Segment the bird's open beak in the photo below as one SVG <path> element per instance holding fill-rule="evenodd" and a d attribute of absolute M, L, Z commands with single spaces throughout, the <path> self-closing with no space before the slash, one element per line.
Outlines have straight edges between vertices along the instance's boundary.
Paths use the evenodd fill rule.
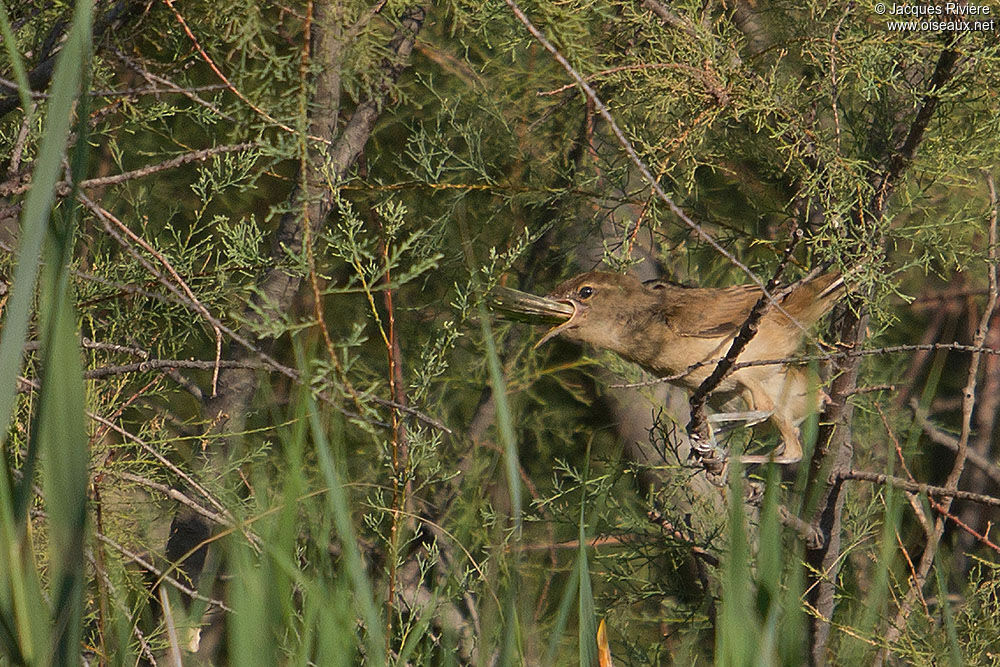
<path fill-rule="evenodd" d="M 527 321 L 533 323 L 558 323 L 550 329 L 534 347 L 537 348 L 552 338 L 558 335 L 573 323 L 581 309 L 580 304 L 568 299 L 557 299 L 539 296 L 505 287 L 497 287 L 491 294 L 490 298 L 492 307 L 503 314 L 506 318 Z"/>
<path fill-rule="evenodd" d="M 572 312 L 566 321 L 551 328 L 532 348 L 537 349 L 547 341 L 557 336 L 563 331 L 573 324 L 576 317 L 580 311 L 580 305 L 572 300 L 564 299 L 556 300 L 556 302 L 572 308 Z"/>

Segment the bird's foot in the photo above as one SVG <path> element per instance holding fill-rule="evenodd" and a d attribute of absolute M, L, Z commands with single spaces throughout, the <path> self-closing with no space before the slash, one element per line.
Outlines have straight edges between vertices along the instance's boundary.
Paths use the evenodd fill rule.
<path fill-rule="evenodd" d="M 782 444 L 768 454 L 748 455 L 744 455 L 740 457 L 740 462 L 746 465 L 755 464 L 775 463 L 782 464 L 798 463 L 802 458 L 801 453 L 786 452 L 786 446 Z"/>

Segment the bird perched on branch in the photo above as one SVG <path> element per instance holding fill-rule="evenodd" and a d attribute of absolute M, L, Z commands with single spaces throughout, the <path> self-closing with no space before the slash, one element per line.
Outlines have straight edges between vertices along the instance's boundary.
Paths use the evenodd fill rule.
<path fill-rule="evenodd" d="M 499 300 L 501 309 L 526 315 L 558 318 L 563 321 L 548 331 L 535 347 L 557 336 L 611 351 L 659 376 L 673 377 L 674 381 L 695 389 L 711 374 L 718 360 L 725 356 L 731 344 L 763 292 L 757 285 L 743 285 L 724 288 L 689 288 L 662 281 L 641 282 L 630 276 L 597 271 L 584 273 L 567 280 L 543 298 L 510 290 Z M 792 463 L 802 459 L 799 425 L 808 415 L 819 410 L 824 395 L 806 368 L 784 362 L 773 364 L 737 367 L 718 385 L 718 391 L 743 397 L 750 411 L 765 415 L 779 429 L 783 446 L 772 455 L 744 456 L 745 463 L 777 462 Z M 784 359 L 796 354 L 808 329 L 830 310 L 843 293 L 843 279 L 839 273 L 826 273 L 791 286 L 779 300 L 780 308 L 771 303 L 759 321 L 756 333 L 737 358 L 735 363 Z"/>

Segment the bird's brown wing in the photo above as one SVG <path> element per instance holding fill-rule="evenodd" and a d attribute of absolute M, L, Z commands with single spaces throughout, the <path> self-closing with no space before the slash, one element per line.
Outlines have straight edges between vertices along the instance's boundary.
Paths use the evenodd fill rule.
<path fill-rule="evenodd" d="M 755 285 L 743 285 L 724 288 L 687 288 L 667 283 L 650 283 L 646 288 L 660 292 L 663 313 L 666 322 L 678 335 L 705 338 L 718 338 L 734 334 L 745 320 L 762 292 Z"/>

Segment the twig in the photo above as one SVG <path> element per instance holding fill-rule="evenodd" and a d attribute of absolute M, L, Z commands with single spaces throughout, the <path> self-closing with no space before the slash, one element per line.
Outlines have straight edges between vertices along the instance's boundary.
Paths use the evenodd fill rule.
<path fill-rule="evenodd" d="M 173 617 L 172 609 L 166 588 L 162 587 L 159 590 L 159 596 L 168 642 L 168 655 L 170 660 L 170 664 L 174 667 L 183 667 L 180 645 L 176 627 Z"/>
<path fill-rule="evenodd" d="M 809 549 L 820 549 L 826 542 L 826 538 L 822 530 L 814 523 L 806 521 L 794 514 L 783 505 L 778 505 L 778 517 L 781 523 L 787 527 L 794 529 L 798 535 Z"/>
<path fill-rule="evenodd" d="M 401 537 L 400 512 L 408 509 L 413 484 L 410 478 L 408 436 L 405 423 L 399 419 L 399 412 L 395 409 L 391 412 L 392 434 L 391 440 L 392 486 L 392 510 L 389 541 L 389 561 L 386 633 L 388 642 L 391 634 L 396 582 L 396 563 Z M 388 288 L 382 293 L 388 327 L 387 331 L 379 324 L 386 347 L 388 366 L 389 391 L 393 401 L 401 405 L 406 405 L 408 401 L 403 378 L 402 354 L 396 326 L 394 305 L 390 271 L 389 240 L 383 236 L 380 242 L 381 258 L 385 268 L 384 281 Z"/>
<path fill-rule="evenodd" d="M 657 525 L 670 536 L 679 541 L 686 543 L 693 554 L 700 558 L 713 567 L 719 567 L 720 563 L 718 558 L 713 554 L 695 543 L 693 538 L 688 531 L 679 529 L 660 512 L 656 509 L 652 509 L 647 512 L 647 517 L 649 521 Z"/>
<path fill-rule="evenodd" d="M 81 188 L 92 188 L 112 185 L 147 176 L 194 162 L 200 162 L 219 154 L 249 150 L 255 148 L 258 144 L 251 142 L 221 146 L 188 152 L 160 163 L 113 175 L 83 180 L 77 186 Z M 27 179 L 12 179 L 0 186 L 0 196 L 8 196 L 23 193 L 30 189 L 32 183 Z M 71 188 L 70 182 L 63 181 L 56 185 L 61 196 L 69 195 Z"/>
<path fill-rule="evenodd" d="M 902 447 L 887 416 L 879 403 L 875 402 L 875 406 L 879 414 L 881 420 L 892 443 L 898 460 L 900 465 L 905 472 L 908 480 L 912 482 L 916 481 L 909 468 L 906 462 Z M 918 520 L 925 532 L 925 536 L 930 536 L 932 528 L 930 519 L 925 511 L 923 506 L 918 501 L 915 493 L 907 492 L 906 497 Z M 910 556 L 906 554 L 908 561 Z"/>
<path fill-rule="evenodd" d="M 947 486 L 938 486 L 921 483 L 882 473 L 856 470 L 850 470 L 839 473 L 838 477 L 847 480 L 857 480 L 892 486 L 909 492 L 926 494 L 933 497 L 950 498 L 967 500 L 986 505 L 1000 507 L 1000 498 L 984 494 L 966 491 Z"/>
<path fill-rule="evenodd" d="M 151 175 L 163 171 L 194 162 L 202 162 L 213 156 L 228 153 L 252 150 L 259 145 L 254 142 L 245 142 L 237 144 L 218 146 L 186 153 L 160 163 L 110 176 L 92 178 L 82 181 L 79 185 L 83 188 L 90 188 L 111 185 Z"/>
<path fill-rule="evenodd" d="M 112 469 L 107 472 L 123 480 L 139 484 L 162 494 L 167 498 L 174 500 L 189 507 L 202 516 L 219 525 L 230 527 L 234 525 L 231 518 L 209 510 L 205 508 L 180 491 L 142 476 Z"/>
<path fill-rule="evenodd" d="M 105 568 L 98 566 L 98 559 L 93 550 L 88 550 L 88 559 L 106 589 L 115 593 L 109 597 L 122 614 L 124 618 L 133 617 L 134 612 L 125 603 L 127 596 L 118 593 L 114 584 L 108 575 Z M 131 632 L 135 635 L 144 656 L 152 667 L 157 667 L 157 662 L 143 632 L 138 628 L 138 620 L 134 619 L 131 625 Z M 98 553 L 104 553 L 98 549 Z"/>
<path fill-rule="evenodd" d="M 936 312 L 946 303 L 952 301 L 965 301 L 971 296 L 986 296 L 988 293 L 988 288 L 981 288 L 970 286 L 959 288 L 948 288 L 937 291 L 925 293 L 917 297 L 909 304 L 914 308 L 934 308 Z"/>
<path fill-rule="evenodd" d="M 902 352 L 946 350 L 994 355 L 1000 355 L 1000 350 L 975 344 L 971 345 L 959 343 L 934 343 L 932 344 L 905 344 L 860 350 L 853 349 L 833 351 L 823 355 L 810 355 L 738 362 L 733 365 L 733 370 L 749 367 L 785 364 L 802 364 L 814 361 L 823 361 L 837 359 L 856 358 Z M 633 383 L 609 385 L 615 388 L 640 388 L 666 382 L 672 382 L 685 377 L 700 368 L 720 362 L 724 357 L 714 357 L 694 364 L 676 374 Z"/>
<path fill-rule="evenodd" d="M 190 288 L 166 257 L 108 211 L 91 200 L 81 192 L 76 195 L 84 205 L 98 215 L 107 230 L 121 242 L 119 237 L 111 228 L 111 224 L 117 226 L 119 230 L 159 261 L 180 288 L 197 311 L 208 321 L 215 333 L 216 343 L 216 363 L 213 370 L 212 385 L 212 395 L 216 393 L 221 356 L 222 340 L 222 329 L 218 322 L 198 299 Z"/>
<path fill-rule="evenodd" d="M 138 565 L 143 569 L 156 576 L 158 580 L 169 584 L 179 591 L 195 599 L 217 607 L 223 611 L 232 612 L 233 610 L 220 600 L 207 597 L 182 583 L 155 566 L 139 555 L 133 552 L 102 533 L 94 533 L 98 540 L 106 544 L 119 553 Z"/>
<path fill-rule="evenodd" d="M 14 144 L 7 175 L 9 179 L 15 178 L 20 167 L 21 159 L 30 129 L 35 117 L 35 107 L 38 105 L 32 104 L 31 108 L 25 110 L 24 117 Z"/>
<path fill-rule="evenodd" d="M 995 443 L 995 433 L 1000 410 L 1000 360 L 996 356 L 985 359 L 982 384 L 979 391 L 981 399 L 975 410 L 975 425 L 976 435 L 970 442 L 968 450 L 969 461 L 976 466 L 965 481 L 965 488 L 972 491 L 982 492 L 986 490 L 991 471 L 985 469 L 973 460 L 973 456 L 980 459 L 990 455 Z M 970 527 L 974 525 L 981 526 L 986 519 L 981 508 L 973 505 L 967 505 L 959 511 L 960 517 L 955 517 L 956 524 L 962 526 L 965 533 L 956 546 L 956 551 L 962 554 L 956 566 L 964 571 L 966 563 L 966 554 L 971 548 L 970 537 L 982 541 L 979 535 Z M 994 313 L 985 343 L 992 347 L 1000 345 L 1000 315 Z M 1000 478 L 994 478 L 995 483 L 1000 484 Z M 994 463 L 994 473 L 998 470 Z M 985 531 L 989 532 L 988 522 Z M 970 309 L 973 305 L 970 299 Z"/>
<path fill-rule="evenodd" d="M 114 421 L 120 418 L 124 411 L 154 386 L 158 385 L 164 374 L 161 373 L 150 379 L 144 385 L 133 392 L 131 396 L 116 406 L 114 411 L 108 417 L 109 421 Z M 91 446 L 92 444 L 102 441 L 108 430 L 107 426 L 96 429 L 90 439 Z M 105 464 L 114 455 L 114 449 L 107 451 L 101 462 L 95 465 L 95 469 L 103 469 Z"/>
<path fill-rule="evenodd" d="M 149 357 L 148 352 L 140 348 L 121 345 L 113 343 L 94 341 L 86 337 L 81 337 L 81 347 L 90 350 L 96 350 L 125 353 L 145 359 Z M 40 341 L 29 341 L 24 346 L 24 351 L 32 351 L 40 349 L 41 345 Z"/>
<path fill-rule="evenodd" d="M 877 385 L 859 387 L 855 389 L 847 394 L 852 396 L 885 391 L 892 392 L 896 392 L 897 386 L 893 384 L 881 384 Z"/>
<path fill-rule="evenodd" d="M 206 489 L 181 469 L 170 461 L 142 439 L 111 421 L 95 413 L 88 411 L 88 416 L 92 419 L 107 426 L 116 432 L 135 443 L 156 459 L 159 463 L 183 480 L 189 487 L 197 491 L 217 509 L 233 525 L 235 522 L 230 512 Z"/>
<path fill-rule="evenodd" d="M 300 173 L 289 199 L 288 212 L 281 217 L 271 245 L 270 266 L 257 280 L 255 296 L 242 309 L 244 323 L 238 333 L 222 329 L 241 346 L 231 346 L 227 357 L 234 360 L 256 356 L 265 358 L 284 374 L 293 379 L 300 375 L 294 370 L 282 367 L 261 349 L 274 343 L 272 336 L 257 333 L 254 325 L 266 323 L 272 318 L 280 320 L 291 307 L 301 286 L 301 276 L 287 268 L 286 256 L 304 256 L 305 226 L 311 234 L 319 232 L 333 206 L 336 189 L 348 176 L 365 147 L 383 108 L 390 102 L 393 86 L 406 65 L 416 37 L 427 16 L 422 7 L 412 7 L 403 12 L 381 63 L 381 78 L 371 87 L 369 97 L 359 102 L 347 123 L 341 128 L 339 122 L 339 106 L 342 95 L 340 77 L 345 52 L 353 33 L 336 29 L 342 4 L 325 2 L 315 5 L 316 21 L 309 22 L 312 38 L 303 44 L 320 64 L 313 82 L 308 128 L 294 132 L 302 150 L 305 138 L 327 145 L 327 149 L 308 151 L 306 160 L 307 174 Z M 248 369 L 230 368 L 219 379 L 219 391 L 202 404 L 213 423 L 212 432 L 223 434 L 239 432 L 258 386 L 258 376 Z M 178 563 L 208 544 L 176 540 L 167 544 L 167 551 Z M 171 0 L 164 0 L 181 23 L 204 59 L 223 81 L 228 81 L 200 46 Z M 371 397 L 372 401 L 415 415 L 422 414 L 395 402 Z M 359 30 L 384 4 L 379 2 L 352 28 Z M 187 568 L 191 578 L 200 576 L 200 566 Z M 305 225 L 299 213 L 304 206 L 309 208 Z M 227 440 L 223 438 L 218 456 L 224 456 Z M 349 413 L 335 401 L 332 408 L 344 413 Z M 188 521 L 188 517 L 177 514 L 175 523 Z M 204 524 L 200 517 L 192 517 L 194 525 Z M 376 420 L 362 418 L 369 424 Z M 245 99 L 234 87 L 233 92 Z"/>
<path fill-rule="evenodd" d="M 663 22 L 672 27 L 680 30 L 692 38 L 697 38 L 699 34 L 698 29 L 692 21 L 675 13 L 656 0 L 643 0 L 642 5 L 649 9 L 660 18 Z"/>
<path fill-rule="evenodd" d="M 236 122 L 232 116 L 222 111 L 212 104 L 202 99 L 191 90 L 177 85 L 165 78 L 158 76 L 147 70 L 135 61 L 116 48 L 114 52 L 117 57 L 129 67 L 137 72 L 148 81 L 158 83 L 168 87 L 170 91 L 187 97 L 195 103 L 208 109 L 222 118 L 231 122 Z M 228 88 L 224 83 L 207 87 L 211 89 Z"/>
<path fill-rule="evenodd" d="M 141 373 L 164 369 L 176 369 L 213 370 L 217 367 L 222 368 L 246 368 L 263 370 L 272 368 L 267 364 L 262 362 L 248 361 L 229 361 L 225 360 L 217 362 L 213 360 L 149 359 L 143 361 L 119 365 L 106 366 L 84 371 L 84 379 L 102 379 L 107 377 L 132 373 Z"/>
<path fill-rule="evenodd" d="M 88 410 L 86 413 L 89 418 L 107 427 L 131 441 L 137 444 L 167 469 L 182 479 L 192 488 L 197 491 L 226 517 L 230 524 L 236 524 L 230 512 L 202 486 L 181 469 L 170 461 L 142 439 L 110 420 L 98 414 Z M 36 380 L 19 377 L 18 381 L 19 385 L 36 391 L 40 389 L 40 383 Z"/>
<path fill-rule="evenodd" d="M 848 16 L 854 9 L 853 3 L 847 3 L 841 16 L 831 34 L 829 54 L 830 70 L 831 98 L 831 108 L 833 117 L 835 132 L 835 140 L 838 152 L 840 151 L 841 143 L 841 130 L 838 97 L 839 95 L 837 73 L 837 60 L 836 56 L 837 46 L 837 37 L 844 22 Z"/>
<path fill-rule="evenodd" d="M 170 8 L 185 32 L 204 61 L 222 82 L 226 85 L 228 89 L 255 112 L 267 121 L 287 132 L 293 134 L 297 133 L 295 129 L 277 120 L 264 110 L 255 104 L 238 89 L 231 82 L 202 47 L 199 41 L 190 28 L 183 16 L 176 8 L 173 0 L 164 0 L 165 4 Z M 329 140 L 321 137 L 309 135 L 309 139 L 327 144 L 333 143 Z"/>
<path fill-rule="evenodd" d="M 960 517 L 956 516 L 949 511 L 945 511 L 945 508 L 939 503 L 932 499 L 930 501 L 932 506 L 953 522 L 967 534 L 982 544 L 996 552 L 1000 553 L 1000 546 L 990 540 L 988 535 L 989 525 L 987 523 L 987 534 L 981 534 L 962 520 Z"/>
<path fill-rule="evenodd" d="M 721 105 L 729 104 L 729 98 L 727 93 L 719 84 L 718 80 L 709 72 L 689 65 L 674 63 L 642 63 L 644 64 L 626 65 L 610 68 L 587 76 L 584 80 L 589 81 L 622 71 L 640 71 L 652 69 L 664 69 L 677 70 L 700 80 L 709 94 Z M 537 96 L 552 96 L 573 88 L 578 84 L 574 82 L 546 91 L 538 91 Z"/>
<path fill-rule="evenodd" d="M 141 95 L 183 94 L 201 92 L 212 92 L 226 89 L 225 84 L 211 84 L 199 86 L 180 87 L 167 81 L 168 88 L 161 88 L 153 86 L 118 89 L 99 89 L 87 91 L 88 95 L 94 97 L 129 97 Z"/>

